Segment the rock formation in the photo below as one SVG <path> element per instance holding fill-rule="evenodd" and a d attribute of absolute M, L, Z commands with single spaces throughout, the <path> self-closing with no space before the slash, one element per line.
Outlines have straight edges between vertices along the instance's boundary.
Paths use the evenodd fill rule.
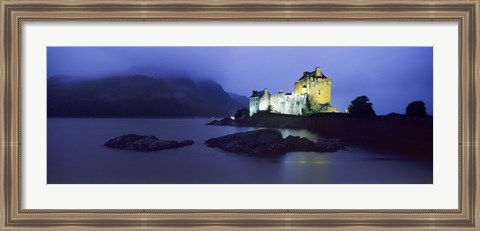
<path fill-rule="evenodd" d="M 342 142 L 338 140 L 319 140 L 318 142 L 314 142 L 306 138 L 295 136 L 289 136 L 285 139 L 283 139 L 282 135 L 279 131 L 272 129 L 261 129 L 253 131 L 236 133 L 216 138 L 209 139 L 204 143 L 209 147 L 216 147 L 228 152 L 243 153 L 258 155 L 280 155 L 289 152 L 299 151 L 328 152 L 335 152 L 339 149 L 344 149 L 344 146 Z"/>
<path fill-rule="evenodd" d="M 112 139 L 106 142 L 104 146 L 111 148 L 118 149 L 135 151 L 144 152 L 157 151 L 167 149 L 177 148 L 185 146 L 191 145 L 195 142 L 191 140 L 175 141 L 161 140 L 155 136 L 146 136 L 131 134 L 126 134 L 128 135 L 123 135 Z"/>

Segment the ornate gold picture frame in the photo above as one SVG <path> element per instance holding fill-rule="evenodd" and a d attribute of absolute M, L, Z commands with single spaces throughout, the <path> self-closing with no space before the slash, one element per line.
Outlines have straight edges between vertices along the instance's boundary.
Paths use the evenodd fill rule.
<path fill-rule="evenodd" d="M 0 61 L 0 226 L 2 230 L 44 229 L 49 230 L 82 229 L 162 230 L 210 230 L 214 229 L 229 230 L 247 229 L 270 230 L 462 230 L 476 230 L 480 228 L 478 220 L 480 208 L 478 182 L 480 162 L 478 157 L 479 137 L 478 123 L 480 110 L 477 105 L 480 71 L 480 0 L 421 0 L 401 1 L 371 0 L 357 1 L 287 0 L 283 1 L 269 0 L 254 1 L 232 0 L 207 0 L 203 1 L 185 0 L 176 1 L 150 0 L 137 1 L 125 0 L 81 0 L 65 1 L 43 0 L 0 0 Z M 46 209 L 34 210 L 22 208 L 22 181 L 21 174 L 22 152 L 22 100 L 21 64 L 22 48 L 22 24 L 31 21 L 47 22 L 58 21 L 90 22 L 159 21 L 171 22 L 184 21 L 238 21 L 255 23 L 259 21 L 296 22 L 312 21 L 325 22 L 339 21 L 346 22 L 414 22 L 447 21 L 458 23 L 459 27 L 459 148 L 459 188 L 458 209 L 448 210 L 430 209 L 408 210 L 357 210 L 353 209 L 331 210 L 300 210 L 290 209 L 268 210 L 212 210 L 208 209 L 194 210 L 148 210 L 144 209 L 122 210 L 64 210 Z"/>

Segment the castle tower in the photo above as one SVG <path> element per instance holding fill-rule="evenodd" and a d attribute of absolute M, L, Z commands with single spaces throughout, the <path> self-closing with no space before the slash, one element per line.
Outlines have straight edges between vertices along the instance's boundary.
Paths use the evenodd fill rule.
<path fill-rule="evenodd" d="M 312 113 L 321 112 L 336 112 L 336 108 L 331 105 L 331 78 L 326 77 L 321 71 L 320 67 L 316 67 L 314 72 L 304 72 L 302 77 L 294 83 L 294 93 L 300 94 L 304 93 L 308 94 L 308 100 L 310 104 L 310 109 Z"/>

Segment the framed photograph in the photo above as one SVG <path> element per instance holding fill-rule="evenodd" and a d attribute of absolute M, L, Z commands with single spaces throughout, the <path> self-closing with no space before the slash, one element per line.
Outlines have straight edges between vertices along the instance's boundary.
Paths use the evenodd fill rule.
<path fill-rule="evenodd" d="M 477 219 L 479 211 L 477 110 L 479 67 L 479 0 L 411 1 L 272 1 L 157 1 L 81 0 L 62 2 L 48 0 L 28 1 L 0 1 L 0 53 L 2 57 L 0 67 L 0 154 L 0 229 L 5 230 L 29 229 L 219 230 L 257 229 L 322 230 L 475 230 L 480 228 Z"/>

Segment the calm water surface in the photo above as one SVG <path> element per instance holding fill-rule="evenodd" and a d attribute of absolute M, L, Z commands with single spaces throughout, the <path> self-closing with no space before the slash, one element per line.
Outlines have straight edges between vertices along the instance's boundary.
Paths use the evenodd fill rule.
<path fill-rule="evenodd" d="M 47 183 L 52 184 L 106 184 L 110 183 L 125 184 L 147 183 L 161 184 L 321 184 L 416 183 L 429 184 L 433 183 L 433 167 L 431 162 L 404 160 L 393 154 L 372 152 L 361 148 L 349 146 L 344 150 L 334 153 L 292 152 L 282 156 L 265 158 L 225 152 L 219 149 L 206 147 L 203 143 L 207 139 L 238 132 L 253 130 L 258 128 L 222 126 L 205 126 L 212 119 L 48 119 L 47 154 Z M 175 149 L 144 153 L 111 149 L 104 147 L 103 143 L 112 138 L 129 133 L 144 135 L 153 135 L 166 140 L 181 140 L 188 139 L 196 141 L 194 145 Z M 291 129 L 279 129 L 285 137 L 291 135 L 306 137 L 313 140 L 318 139 L 318 135 L 305 130 Z"/>

